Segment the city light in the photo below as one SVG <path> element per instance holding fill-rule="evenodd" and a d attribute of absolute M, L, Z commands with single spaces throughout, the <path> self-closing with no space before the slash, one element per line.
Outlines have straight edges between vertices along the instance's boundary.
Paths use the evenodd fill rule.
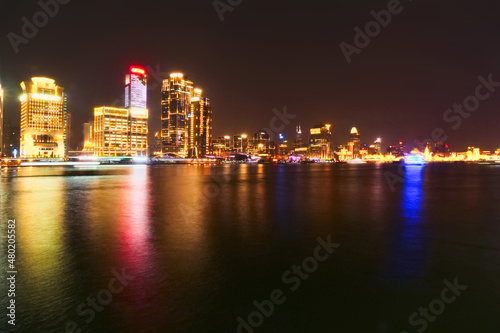
<path fill-rule="evenodd" d="M 144 75 L 146 74 L 145 70 L 141 68 L 136 67 L 132 67 L 131 70 L 132 74 L 133 73 Z"/>

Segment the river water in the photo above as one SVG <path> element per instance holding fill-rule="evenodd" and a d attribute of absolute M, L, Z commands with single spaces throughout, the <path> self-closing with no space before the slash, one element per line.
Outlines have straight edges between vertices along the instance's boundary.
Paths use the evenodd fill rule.
<path fill-rule="evenodd" d="M 297 164 L 292 165 L 154 166 L 111 166 L 44 168 L 2 168 L 1 190 L 0 269 L 3 277 L 7 275 L 7 221 L 16 219 L 16 327 L 11 326 L 3 309 L 0 330 L 4 332 L 313 332 L 500 332 L 500 166 L 465 164 L 432 164 L 422 167 L 400 168 L 396 165 Z M 8 307 L 8 280 L 0 280 L 1 309 Z"/>

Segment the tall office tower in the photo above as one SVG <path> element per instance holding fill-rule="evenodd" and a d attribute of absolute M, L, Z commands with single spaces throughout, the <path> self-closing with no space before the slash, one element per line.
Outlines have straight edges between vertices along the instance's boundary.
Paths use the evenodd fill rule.
<path fill-rule="evenodd" d="M 148 156 L 148 125 L 149 111 L 147 108 L 147 74 L 145 69 L 133 65 L 125 78 L 125 107 L 129 109 L 129 136 L 130 154 L 140 156 Z"/>
<path fill-rule="evenodd" d="M 3 90 L 1 84 L 0 85 L 0 157 L 4 155 L 6 153 L 3 148 Z"/>
<path fill-rule="evenodd" d="M 107 107 L 103 106 L 94 108 L 94 151 L 97 156 L 128 156 L 133 154 L 129 133 L 130 129 L 129 113 L 129 109 L 121 108 Z"/>
<path fill-rule="evenodd" d="M 147 78 L 146 71 L 142 68 L 133 66 L 128 73 L 125 78 L 125 108 L 138 108 L 147 109 Z"/>
<path fill-rule="evenodd" d="M 353 159 L 354 158 L 359 158 L 360 156 L 360 151 L 361 147 L 360 140 L 360 136 L 358 131 L 356 127 L 352 127 L 351 131 L 350 132 L 350 140 L 347 145 Z"/>
<path fill-rule="evenodd" d="M 381 144 L 381 140 L 382 142 L 381 138 L 377 138 L 374 143 L 375 149 L 374 153 L 376 154 L 380 154 L 382 153 Z"/>
<path fill-rule="evenodd" d="M 303 146 L 302 136 L 302 132 L 301 127 L 299 124 L 296 128 L 296 135 L 293 146 L 294 148 L 298 148 Z"/>
<path fill-rule="evenodd" d="M 184 75 L 180 73 L 172 73 L 169 78 L 162 80 L 162 95 L 161 126 L 162 148 L 162 153 L 173 153 L 183 156 L 188 156 L 188 116 L 191 109 L 191 99 L 194 93 L 193 82 L 184 78 Z"/>
<path fill-rule="evenodd" d="M 21 122 L 20 131 L 21 139 L 20 156 L 25 157 L 56 157 L 61 158 L 65 156 L 66 112 L 66 100 L 63 88 L 56 85 L 53 79 L 41 77 L 33 77 L 30 82 L 21 82 L 21 86 L 23 93 L 21 96 Z"/>
<path fill-rule="evenodd" d="M 325 159 L 329 159 L 333 157 L 332 145 L 331 136 L 331 124 L 319 124 L 310 130 L 311 137 L 310 138 L 310 153 L 311 157 L 316 158 Z"/>
<path fill-rule="evenodd" d="M 83 144 L 82 151 L 87 152 L 94 152 L 94 144 L 93 123 L 94 122 L 90 121 L 83 124 Z"/>
<path fill-rule="evenodd" d="M 194 88 L 194 95 L 191 100 L 190 110 L 188 114 L 188 156 L 197 158 L 206 156 L 210 153 L 212 136 L 212 110 L 210 104 L 209 99 L 202 96 L 202 90 Z"/>
<path fill-rule="evenodd" d="M 104 106 L 94 108 L 94 122 L 93 126 L 94 140 L 94 151 L 97 156 L 148 156 L 148 125 L 149 111 L 147 108 L 147 75 L 145 70 L 134 65 L 125 76 L 125 108 L 108 107 Z"/>

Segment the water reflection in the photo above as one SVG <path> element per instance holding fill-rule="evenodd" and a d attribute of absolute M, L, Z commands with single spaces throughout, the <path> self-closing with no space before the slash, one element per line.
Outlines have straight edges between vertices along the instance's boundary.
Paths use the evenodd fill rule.
<path fill-rule="evenodd" d="M 66 206 L 65 194 L 66 190 L 64 178 L 56 177 L 50 177 L 38 178 L 34 187 L 31 177 L 16 178 L 13 188 L 15 206 L 13 210 L 13 215 L 16 219 L 17 229 L 17 270 L 22 273 L 20 277 L 19 298 L 27 302 L 26 307 L 32 309 L 27 315 L 26 322 L 41 321 L 44 316 L 54 316 L 60 313 L 64 307 L 68 305 L 60 300 L 65 293 L 68 281 L 65 277 L 69 264 L 70 256 L 66 253 L 64 243 L 65 228 L 64 223 L 64 213 Z M 46 304 L 52 304 L 51 310 L 46 310 Z M 41 309 L 45 309 L 43 315 Z"/>
<path fill-rule="evenodd" d="M 424 166 L 406 166 L 405 169 L 403 193 L 401 203 L 401 223 L 397 231 L 398 233 L 388 261 L 388 282 L 396 286 L 407 285 L 418 277 L 426 263 L 425 256 L 424 237 L 424 233 L 422 229 L 423 219 L 423 211 L 422 207 L 424 199 L 423 180 Z"/>

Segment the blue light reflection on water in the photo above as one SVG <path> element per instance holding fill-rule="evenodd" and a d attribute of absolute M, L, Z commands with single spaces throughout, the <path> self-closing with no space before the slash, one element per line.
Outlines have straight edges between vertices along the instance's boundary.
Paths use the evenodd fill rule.
<path fill-rule="evenodd" d="M 397 228 L 397 235 L 390 252 L 386 274 L 386 281 L 397 286 L 405 286 L 410 284 L 422 274 L 422 271 L 426 264 L 426 251 L 424 243 L 424 232 L 422 228 L 423 223 L 424 181 L 423 175 L 425 166 L 410 165 L 405 167 L 401 206 L 401 218 L 399 228 Z"/>

